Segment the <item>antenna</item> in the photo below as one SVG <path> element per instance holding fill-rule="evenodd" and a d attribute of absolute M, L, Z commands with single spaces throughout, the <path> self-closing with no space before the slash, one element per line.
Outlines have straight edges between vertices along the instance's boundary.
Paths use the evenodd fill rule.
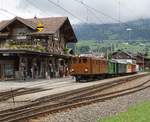
<path fill-rule="evenodd" d="M 2 9 L 2 1 L 4 0 L 1 0 L 1 4 L 0 9 Z M 3 13 L 3 15 L 4 15 L 4 14 Z"/>
<path fill-rule="evenodd" d="M 89 21 L 88 12 L 89 14 L 88 9 L 89 8 L 86 8 L 87 14 L 86 18 L 87 22 Z"/>
<path fill-rule="evenodd" d="M 121 27 L 121 12 L 120 3 L 121 5 L 120 1 L 121 0 L 118 1 L 119 9 L 119 24 Z"/>

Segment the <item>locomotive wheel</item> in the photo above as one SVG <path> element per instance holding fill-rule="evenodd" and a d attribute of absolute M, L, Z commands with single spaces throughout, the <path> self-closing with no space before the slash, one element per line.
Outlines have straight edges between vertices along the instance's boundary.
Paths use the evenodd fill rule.
<path fill-rule="evenodd" d="M 75 76 L 76 82 L 80 82 L 81 81 L 81 77 L 79 76 Z"/>

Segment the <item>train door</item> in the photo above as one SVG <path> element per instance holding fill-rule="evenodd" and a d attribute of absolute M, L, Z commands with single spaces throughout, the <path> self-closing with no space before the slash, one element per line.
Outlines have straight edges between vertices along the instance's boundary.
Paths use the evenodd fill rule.
<path fill-rule="evenodd" d="M 0 81 L 2 78 L 2 67 L 0 63 Z"/>
<path fill-rule="evenodd" d="M 0 80 L 4 80 L 4 72 L 3 74 L 4 70 L 4 65 L 2 64 L 0 64 Z"/>
<path fill-rule="evenodd" d="M 0 64 L 0 80 L 4 80 L 5 79 L 4 74 L 4 64 Z"/>

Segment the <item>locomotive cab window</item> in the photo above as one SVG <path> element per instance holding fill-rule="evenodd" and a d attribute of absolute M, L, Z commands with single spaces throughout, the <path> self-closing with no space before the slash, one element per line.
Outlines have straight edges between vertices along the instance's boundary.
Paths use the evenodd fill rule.
<path fill-rule="evenodd" d="M 78 61 L 75 57 L 72 62 L 74 63 L 78 63 L 76 62 Z"/>
<path fill-rule="evenodd" d="M 87 63 L 87 59 L 83 59 L 83 63 Z"/>
<path fill-rule="evenodd" d="M 81 61 L 83 60 L 79 59 L 79 63 L 83 62 Z"/>
<path fill-rule="evenodd" d="M 99 64 L 99 60 L 96 60 L 96 64 L 98 65 Z"/>

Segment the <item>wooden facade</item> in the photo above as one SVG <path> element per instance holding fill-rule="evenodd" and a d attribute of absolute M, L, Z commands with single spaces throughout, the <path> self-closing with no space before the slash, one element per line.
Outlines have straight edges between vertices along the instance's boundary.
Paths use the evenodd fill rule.
<path fill-rule="evenodd" d="M 65 67 L 67 67 L 69 59 L 69 55 L 65 54 L 65 50 L 67 42 L 68 43 L 76 43 L 77 41 L 76 37 L 69 21 L 67 17 L 59 17 L 45 18 L 41 18 L 25 19 L 18 17 L 13 18 L 15 19 L 3 21 L 0 24 L 0 79 L 4 80 L 15 79 L 39 78 L 52 77 L 58 77 L 63 76 L 61 72 L 64 72 Z"/>
<path fill-rule="evenodd" d="M 150 68 L 150 59 L 144 56 L 145 55 L 138 54 L 134 57 L 136 57 L 137 64 L 139 65 L 141 71 L 142 70 L 144 69 L 149 70 Z"/>

